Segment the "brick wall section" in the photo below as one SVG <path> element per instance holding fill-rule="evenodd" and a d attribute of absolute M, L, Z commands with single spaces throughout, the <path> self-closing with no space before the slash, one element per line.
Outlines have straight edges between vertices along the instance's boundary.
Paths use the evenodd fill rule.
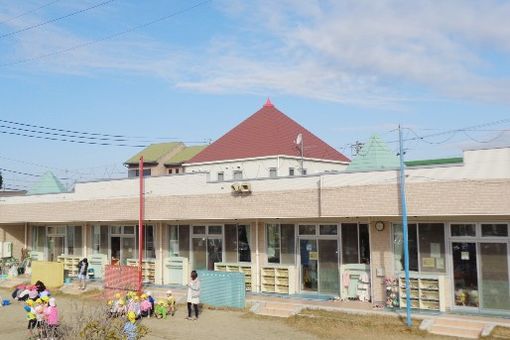
<path fill-rule="evenodd" d="M 279 192 L 255 192 L 247 196 L 234 196 L 230 194 L 221 194 L 178 196 L 146 196 L 146 220 L 190 220 L 279 218 L 306 218 L 311 219 L 319 217 L 319 190 L 307 189 Z M 407 186 L 409 216 L 436 216 L 479 215 L 510 216 L 510 180 L 494 181 L 466 181 L 414 183 Z M 24 204 L 0 204 L 0 223 L 49 222 L 114 221 L 136 221 L 138 217 L 138 198 L 117 198 L 112 199 Z M 399 216 L 400 210 L 398 187 L 393 185 L 382 185 L 353 186 L 323 189 L 321 203 L 322 217 Z"/>
<path fill-rule="evenodd" d="M 384 303 L 385 297 L 384 277 L 392 277 L 394 274 L 393 270 L 394 268 L 393 261 L 394 261 L 391 236 L 391 226 L 390 222 L 385 222 L 385 227 L 383 231 L 377 231 L 375 228 L 375 222 L 370 223 L 370 236 L 371 258 L 371 271 L 373 290 L 373 301 L 377 303 Z M 377 269 L 382 270 L 383 276 L 377 276 Z"/>
<path fill-rule="evenodd" d="M 2 225 L 0 228 L 0 241 L 3 242 L 7 241 L 13 243 L 13 257 L 17 258 L 21 258 L 21 251 L 24 247 L 25 229 L 23 224 L 17 224 L 13 225 Z"/>

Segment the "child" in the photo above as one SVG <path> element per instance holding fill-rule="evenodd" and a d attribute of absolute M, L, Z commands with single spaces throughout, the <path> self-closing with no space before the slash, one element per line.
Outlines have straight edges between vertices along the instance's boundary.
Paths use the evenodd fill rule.
<path fill-rule="evenodd" d="M 191 279 L 187 286 L 188 287 L 187 296 L 188 317 L 185 319 L 192 320 L 192 305 L 195 313 L 193 320 L 198 320 L 199 311 L 198 308 L 200 293 L 200 283 L 197 272 L 194 269 L 191 273 Z"/>
<path fill-rule="evenodd" d="M 140 299 L 137 295 L 135 295 L 131 298 L 133 299 L 128 303 L 128 310 L 127 308 L 128 313 L 130 312 L 134 312 L 136 316 L 137 319 L 141 316 Z"/>
<path fill-rule="evenodd" d="M 88 269 L 88 260 L 87 258 L 83 258 L 78 264 L 78 276 L 80 283 L 80 288 L 81 290 L 85 290 L 86 288 L 86 284 Z"/>
<path fill-rule="evenodd" d="M 56 337 L 57 327 L 58 329 L 59 323 L 59 317 L 58 310 L 56 304 L 55 298 L 50 298 L 48 303 L 49 305 L 45 311 L 45 315 L 47 326 L 47 337 L 51 339 Z"/>
<path fill-rule="evenodd" d="M 163 300 L 159 300 L 155 307 L 155 312 L 156 318 L 161 319 L 166 319 L 167 317 L 167 307 L 164 301 Z"/>
<path fill-rule="evenodd" d="M 151 292 L 149 291 L 147 291 L 146 294 L 150 303 L 151 303 L 151 316 L 154 312 L 155 308 L 155 301 L 153 297 Z"/>
<path fill-rule="evenodd" d="M 27 303 L 27 304 L 24 308 L 25 311 L 27 312 L 26 317 L 28 321 L 28 326 L 27 328 L 29 332 L 29 336 L 31 337 L 34 335 L 33 332 L 33 331 L 36 327 L 37 322 L 35 312 L 31 305 L 32 304 Z M 31 301 L 33 300 L 29 300 L 26 302 Z"/>
<path fill-rule="evenodd" d="M 119 299 L 118 302 L 116 310 L 116 316 L 119 317 L 126 315 L 127 311 L 127 306 L 126 308 L 125 302 L 123 299 Z"/>
<path fill-rule="evenodd" d="M 134 312 L 128 312 L 127 317 L 127 321 L 125 325 L 123 330 L 127 337 L 127 340 L 136 340 L 137 338 L 137 328 L 135 324 L 136 320 L 136 316 Z"/>
<path fill-rule="evenodd" d="M 176 303 L 175 299 L 172 294 L 172 291 L 170 290 L 169 289 L 166 293 L 167 297 L 166 298 L 166 302 L 168 310 L 168 313 L 172 316 L 176 315 L 175 314 L 176 308 Z"/>
<path fill-rule="evenodd" d="M 142 294 L 141 299 L 140 308 L 142 317 L 149 317 L 152 313 L 152 306 L 146 294 Z"/>
<path fill-rule="evenodd" d="M 43 302 L 40 298 L 35 301 L 34 308 L 36 316 L 36 326 L 39 332 L 40 333 L 41 333 L 41 329 L 43 325 L 44 319 L 44 307 Z"/>

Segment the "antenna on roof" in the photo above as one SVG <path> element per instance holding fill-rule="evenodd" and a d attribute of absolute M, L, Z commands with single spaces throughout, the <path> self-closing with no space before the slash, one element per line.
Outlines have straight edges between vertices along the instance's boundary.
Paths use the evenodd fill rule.
<path fill-rule="evenodd" d="M 295 142 L 296 146 L 300 149 L 301 160 L 300 165 L 301 170 L 301 174 L 304 174 L 304 144 L 303 137 L 302 133 L 299 133 L 296 138 Z"/>

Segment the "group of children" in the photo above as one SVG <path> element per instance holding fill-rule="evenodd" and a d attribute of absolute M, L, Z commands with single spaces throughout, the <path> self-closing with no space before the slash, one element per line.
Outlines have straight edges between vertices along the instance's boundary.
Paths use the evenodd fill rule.
<path fill-rule="evenodd" d="M 175 299 L 172 293 L 169 289 L 166 293 L 166 298 L 161 299 L 156 302 L 152 295 L 152 293 L 148 291 L 142 294 L 139 294 L 135 292 L 129 292 L 124 296 L 116 292 L 114 300 L 107 301 L 110 307 L 110 317 L 127 317 L 131 312 L 135 317 L 135 321 L 143 317 L 149 317 L 154 316 L 162 319 L 167 317 L 167 315 L 175 315 L 176 307 Z"/>
<path fill-rule="evenodd" d="M 49 339 L 57 337 L 57 333 L 59 324 L 59 314 L 55 298 L 51 297 L 47 291 L 46 294 L 39 294 L 39 296 L 34 299 L 26 299 L 24 309 L 26 312 L 26 317 L 28 321 L 28 331 L 30 336 L 37 335 L 38 338 L 49 338 Z"/>

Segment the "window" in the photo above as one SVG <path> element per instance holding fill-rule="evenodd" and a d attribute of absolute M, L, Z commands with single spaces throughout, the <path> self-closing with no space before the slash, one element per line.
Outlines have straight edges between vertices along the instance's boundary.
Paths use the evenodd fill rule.
<path fill-rule="evenodd" d="M 295 230 L 293 224 L 266 224 L 266 244 L 268 260 L 269 263 L 294 264 L 295 262 Z"/>
<path fill-rule="evenodd" d="M 80 256 L 82 255 L 82 227 L 80 226 L 67 226 L 67 255 L 71 255 Z"/>
<path fill-rule="evenodd" d="M 168 172 L 169 174 L 173 174 L 173 169 L 169 169 Z"/>
<path fill-rule="evenodd" d="M 177 225 L 169 225 L 168 228 L 168 256 L 172 257 L 175 256 L 179 256 L 179 226 Z"/>
<path fill-rule="evenodd" d="M 320 225 L 320 235 L 337 235 L 337 225 Z"/>
<path fill-rule="evenodd" d="M 277 176 L 277 169 L 275 168 L 270 168 L 269 171 L 269 177 L 272 178 L 276 178 Z"/>
<path fill-rule="evenodd" d="M 349 223 L 343 223 L 341 227 L 342 229 L 342 263 L 347 264 L 351 264 L 362 263 L 366 264 L 370 263 L 370 248 L 369 237 L 368 224 Z"/>
<path fill-rule="evenodd" d="M 109 239 L 108 230 L 108 226 L 93 225 L 91 229 L 92 239 L 92 254 L 101 254 L 108 255 L 108 243 Z"/>
<path fill-rule="evenodd" d="M 289 170 L 289 176 L 294 176 L 295 174 L 295 169 L 292 167 L 290 167 Z"/>
<path fill-rule="evenodd" d="M 476 235 L 476 225 L 474 224 L 451 224 L 451 236 L 463 237 L 464 236 L 471 237 L 475 237 Z"/>
<path fill-rule="evenodd" d="M 409 254 L 409 268 L 411 271 L 430 272 L 445 272 L 445 252 L 444 223 L 420 223 L 418 224 L 408 224 Z M 394 224 L 395 268 L 396 272 L 400 272 L 404 270 L 403 240 L 402 226 L 399 224 Z"/>
<path fill-rule="evenodd" d="M 508 228 L 507 224 L 483 224 L 482 223 L 481 228 L 482 237 L 507 237 L 508 235 Z"/>
<path fill-rule="evenodd" d="M 217 175 L 217 181 L 220 182 L 224 181 L 224 172 L 218 172 Z"/>
<path fill-rule="evenodd" d="M 225 225 L 225 248 L 226 262 L 251 262 L 250 234 L 250 225 L 235 225 Z"/>
<path fill-rule="evenodd" d="M 44 252 L 46 247 L 47 239 L 46 227 L 44 226 L 37 226 L 32 228 L 32 249 L 35 251 L 40 252 Z"/>
<path fill-rule="evenodd" d="M 222 233 L 222 226 L 208 226 L 208 234 L 211 235 L 221 235 Z"/>
<path fill-rule="evenodd" d="M 123 234 L 131 235 L 135 234 L 135 227 L 133 226 L 124 226 L 123 229 Z"/>
<path fill-rule="evenodd" d="M 122 227 L 120 226 L 111 226 L 111 234 L 113 234 L 117 235 L 122 234 Z"/>
<path fill-rule="evenodd" d="M 233 179 L 236 180 L 242 180 L 243 178 L 243 171 L 241 170 L 234 170 L 233 173 Z"/>
<path fill-rule="evenodd" d="M 144 177 L 152 176 L 151 175 L 151 169 L 144 169 L 143 171 Z M 139 170 L 135 170 L 135 177 L 139 177 Z"/>
<path fill-rule="evenodd" d="M 193 226 L 193 234 L 196 235 L 201 235 L 205 234 L 205 226 Z"/>
<path fill-rule="evenodd" d="M 151 225 L 144 225 L 144 241 L 143 239 L 145 254 L 144 256 L 147 258 L 152 259 L 156 258 L 155 246 L 154 227 Z M 139 229 L 138 225 L 136 226 L 127 226 L 123 228 L 128 228 L 128 227 L 137 229 L 136 230 L 136 242 L 138 242 L 139 233 Z"/>
<path fill-rule="evenodd" d="M 307 169 L 302 169 L 302 175 L 307 175 Z"/>
<path fill-rule="evenodd" d="M 134 178 L 138 176 L 138 174 L 137 176 L 138 171 L 134 169 L 129 169 L 128 172 L 128 178 Z"/>
<path fill-rule="evenodd" d="M 266 253 L 268 258 L 268 263 L 280 263 L 280 226 L 277 224 L 266 224 L 266 243 L 267 249 Z"/>
<path fill-rule="evenodd" d="M 316 226 L 314 225 L 299 225 L 299 235 L 315 235 L 316 233 Z"/>

